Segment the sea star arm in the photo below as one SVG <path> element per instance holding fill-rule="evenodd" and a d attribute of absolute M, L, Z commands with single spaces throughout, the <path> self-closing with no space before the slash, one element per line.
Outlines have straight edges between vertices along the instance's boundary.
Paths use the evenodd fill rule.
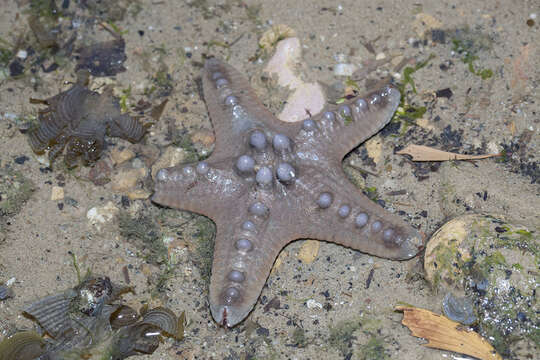
<path fill-rule="evenodd" d="M 290 127 L 280 121 L 263 106 L 257 98 L 247 79 L 238 71 L 229 65 L 215 58 L 211 58 L 206 61 L 202 78 L 204 97 L 216 136 L 215 148 L 213 153 L 217 156 L 226 156 L 237 155 L 246 144 L 238 139 L 245 139 L 242 135 L 256 128 L 266 128 L 275 132 L 288 134 Z"/>
<path fill-rule="evenodd" d="M 246 184 L 238 180 L 238 178 L 227 166 L 235 161 L 231 159 L 220 162 L 202 161 L 197 163 L 185 164 L 159 170 L 156 175 L 155 192 L 151 200 L 161 205 L 194 212 L 212 218 L 218 218 L 231 209 L 245 191 Z"/>
<path fill-rule="evenodd" d="M 314 148 L 325 148 L 327 157 L 340 161 L 347 153 L 382 129 L 391 119 L 400 101 L 400 91 L 392 85 L 388 85 L 383 88 L 365 95 L 349 99 L 338 105 L 328 105 L 325 110 L 310 119 L 304 120 L 301 131 L 296 135 L 295 142 L 298 146 L 298 152 L 302 154 L 312 152 Z"/>
<path fill-rule="evenodd" d="M 379 257 L 400 260 L 411 258 L 417 254 L 423 247 L 423 237 L 418 231 L 395 214 L 390 213 L 364 195 L 345 179 L 344 174 L 337 175 L 343 170 L 335 168 L 323 169 L 314 167 L 306 170 L 302 177 L 296 183 L 300 197 L 304 198 L 302 214 L 295 217 L 296 226 L 304 237 L 332 242 Z"/>
<path fill-rule="evenodd" d="M 255 305 L 269 274 L 275 260 L 280 251 L 292 238 L 284 226 L 280 226 L 284 219 L 278 219 L 280 212 L 270 215 L 255 216 L 244 211 L 240 209 L 231 211 L 228 216 L 216 220 L 217 231 L 215 243 L 210 288 L 210 307 L 213 317 L 219 324 L 230 327 L 234 326 L 246 318 Z"/>

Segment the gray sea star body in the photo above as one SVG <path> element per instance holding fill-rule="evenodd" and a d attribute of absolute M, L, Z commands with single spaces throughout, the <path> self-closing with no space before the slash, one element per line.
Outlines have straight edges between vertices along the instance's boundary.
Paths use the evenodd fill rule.
<path fill-rule="evenodd" d="M 414 257 L 423 246 L 423 238 L 418 231 L 395 215 L 389 213 L 362 194 L 348 181 L 342 169 L 341 160 L 353 148 L 377 132 L 389 122 L 400 100 L 399 91 L 390 85 L 368 95 L 349 100 L 337 106 L 330 106 L 320 114 L 298 123 L 285 123 L 273 116 L 256 98 L 246 79 L 236 70 L 216 59 L 206 61 L 203 77 L 204 96 L 216 135 L 215 148 L 210 158 L 204 161 L 160 170 L 157 174 L 155 191 L 152 200 L 157 203 L 202 214 L 212 219 L 217 225 L 210 289 L 210 306 L 212 315 L 218 323 L 231 327 L 242 321 L 254 307 L 276 258 L 282 248 L 295 239 L 310 238 L 332 242 L 380 257 L 400 260 Z"/>

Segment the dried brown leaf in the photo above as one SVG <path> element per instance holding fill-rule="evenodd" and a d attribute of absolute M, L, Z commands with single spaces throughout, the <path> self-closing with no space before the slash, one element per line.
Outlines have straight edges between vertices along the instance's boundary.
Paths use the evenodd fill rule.
<path fill-rule="evenodd" d="M 436 314 L 428 310 L 424 309 L 406 306 L 397 306 L 395 310 L 404 312 L 402 324 L 408 327 L 411 331 L 413 336 L 424 338 L 428 340 L 428 344 L 423 344 L 428 347 L 456 352 L 484 360 L 502 360 L 502 358 L 486 340 L 477 333 L 473 331 L 469 331 L 466 327 L 445 317 L 445 316 Z"/>
<path fill-rule="evenodd" d="M 184 331 L 186 324 L 186 318 L 185 311 L 183 311 L 179 317 L 178 322 L 178 333 L 174 335 L 177 340 L 183 340 L 184 336 L 185 336 Z"/>
<path fill-rule="evenodd" d="M 157 122 L 160 118 L 164 110 L 167 103 L 168 103 L 168 99 L 166 99 L 163 101 L 158 105 L 152 108 L 150 115 L 151 116 L 153 120 Z"/>
<path fill-rule="evenodd" d="M 493 157 L 501 156 L 501 154 L 468 155 L 452 153 L 436 149 L 427 146 L 411 144 L 404 149 L 397 152 L 397 154 L 404 155 L 408 155 L 412 156 L 412 161 L 438 161 L 461 160 L 475 160 Z"/>

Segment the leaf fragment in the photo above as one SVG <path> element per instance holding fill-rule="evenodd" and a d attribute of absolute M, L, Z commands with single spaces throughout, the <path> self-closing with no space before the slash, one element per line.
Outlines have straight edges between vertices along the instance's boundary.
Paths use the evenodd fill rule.
<path fill-rule="evenodd" d="M 310 264 L 314 261 L 318 254 L 320 245 L 320 242 L 316 240 L 306 240 L 303 244 L 298 253 L 297 258 L 306 264 Z"/>
<path fill-rule="evenodd" d="M 501 154 L 494 154 L 472 155 L 460 154 L 449 152 L 444 151 L 421 145 L 411 144 L 405 148 L 395 153 L 401 155 L 408 155 L 412 156 L 412 161 L 440 161 L 463 160 L 475 160 L 501 156 Z"/>
<path fill-rule="evenodd" d="M 414 307 L 398 305 L 395 309 L 404 313 L 402 324 L 408 327 L 411 331 L 413 336 L 424 338 L 429 342 L 423 346 L 439 349 L 451 351 L 471 356 L 483 360 L 502 360 L 502 358 L 487 341 L 477 333 L 467 328 L 460 324 L 449 319 L 442 315 L 436 314 L 428 310 Z"/>

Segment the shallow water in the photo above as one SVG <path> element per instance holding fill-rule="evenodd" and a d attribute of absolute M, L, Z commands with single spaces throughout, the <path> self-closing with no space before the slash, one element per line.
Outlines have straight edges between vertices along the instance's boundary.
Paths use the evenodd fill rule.
<path fill-rule="evenodd" d="M 472 212 L 504 213 L 533 228 L 538 226 L 538 149 L 540 56 L 538 51 L 539 19 L 530 27 L 527 23 L 531 13 L 540 13 L 536 1 L 421 3 L 414 1 L 331 1 L 293 2 L 278 0 L 270 2 L 195 1 L 185 2 L 142 0 L 136 17 L 131 11 L 114 24 L 126 32 L 126 71 L 115 76 L 115 89 L 131 89 L 130 103 L 135 104 L 154 83 L 165 66 L 171 88 L 167 107 L 158 123 L 150 130 L 144 146 L 168 147 L 167 133 L 171 129 L 185 129 L 199 155 L 212 151 L 211 141 L 205 141 L 212 127 L 197 85 L 204 56 L 220 56 L 247 75 L 260 98 L 274 113 L 278 111 L 287 94 L 263 79 L 264 56 L 257 60 L 259 39 L 272 25 L 285 24 L 294 29 L 303 46 L 304 80 L 323 82 L 329 93 L 342 95 L 346 78 L 334 75 L 333 68 L 339 63 L 365 64 L 384 57 L 392 61 L 379 66 L 378 78 L 392 71 L 403 58 L 411 58 L 410 67 L 435 56 L 413 75 L 416 94 L 407 86 L 409 104 L 427 109 L 422 118 L 396 130 L 387 127 L 366 152 L 366 143 L 353 151 L 344 161 L 369 172 L 364 180 L 359 171 L 347 166 L 347 174 L 367 192 L 384 201 L 387 208 L 394 211 L 429 235 L 450 218 Z M 12 167 L 34 182 L 36 189 L 17 215 L 1 220 L 6 240 L 0 240 L 0 282 L 15 278 L 13 299 L 0 302 L 0 331 L 8 322 L 27 329 L 33 324 L 19 315 L 22 308 L 35 299 L 73 286 L 77 279 L 69 252 L 77 255 L 81 268 L 110 276 L 113 281 L 125 281 L 122 269 L 126 265 L 137 294 L 124 297 L 136 309 L 144 302 L 167 305 L 177 314 L 185 310 L 189 321 L 184 342 L 165 342 L 147 359 L 285 359 L 362 358 L 374 343 L 381 344 L 389 359 L 448 359 L 448 353 L 423 347 L 400 322 L 403 315 L 392 311 L 399 301 L 441 312 L 443 294 L 434 294 L 421 276 L 422 256 L 402 263 L 377 258 L 324 242 L 312 264 L 303 263 L 296 257 L 304 242 L 296 241 L 283 250 L 254 311 L 244 323 L 229 331 L 216 326 L 208 309 L 204 262 L 197 257 L 200 239 L 208 228 L 199 217 L 178 211 L 165 213 L 147 200 L 126 201 L 111 183 L 99 187 L 84 179 L 87 169 L 64 170 L 59 159 L 52 173 L 36 160 L 24 136 L 5 112 L 23 117 L 37 113 L 37 107 L 28 103 L 28 97 L 45 99 L 67 88 L 62 82 L 75 80 L 74 63 L 53 71 L 0 82 L 0 165 Z M 169 243 L 176 264 L 170 268 L 146 261 L 136 243 L 126 241 L 114 220 L 96 227 L 87 220 L 87 210 L 111 203 L 122 212 L 149 214 Z M 424 144 L 449 151 L 477 154 L 513 150 L 503 159 L 416 165 L 394 151 L 410 143 Z M 25 30 L 32 37 L 17 2 L 1 1 L 0 37 L 12 41 Z M 114 169 L 120 173 L 130 167 L 147 166 L 142 155 Z M 422 31 L 431 26 L 444 30 L 445 38 L 425 36 Z M 128 143 L 115 140 L 108 149 L 133 148 L 137 154 L 145 152 Z M 97 25 L 94 33 L 84 35 L 98 40 L 111 40 Z M 52 187 L 63 187 L 64 199 L 51 200 Z M 477 56 L 470 67 L 460 45 Z M 450 88 L 451 98 L 437 96 L 437 91 Z M 481 70 L 492 69 L 492 76 L 482 80 Z M 153 94 L 155 102 L 166 97 Z"/>

